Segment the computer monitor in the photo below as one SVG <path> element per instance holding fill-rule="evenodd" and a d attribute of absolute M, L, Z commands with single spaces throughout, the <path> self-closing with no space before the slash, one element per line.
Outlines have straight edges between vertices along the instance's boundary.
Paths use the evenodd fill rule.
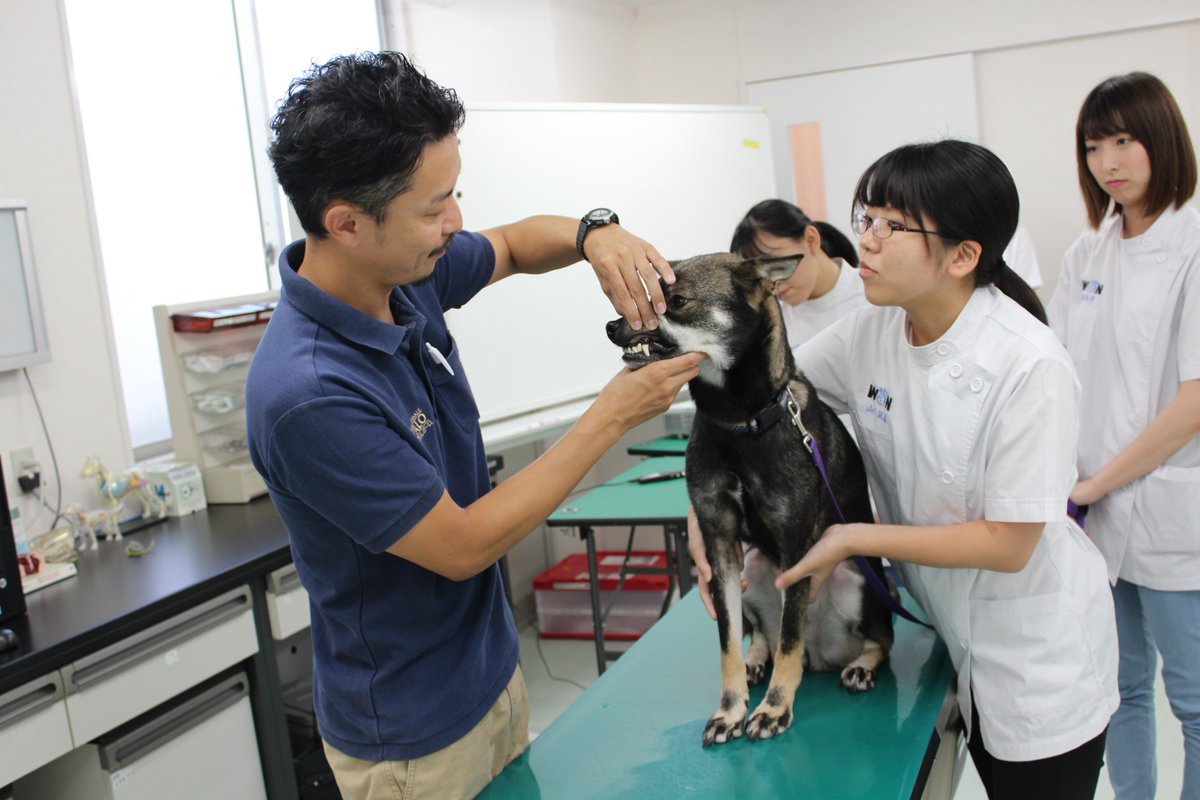
<path fill-rule="evenodd" d="M 50 354 L 33 256 L 27 206 L 24 201 L 0 199 L 0 372 L 17 369 L 49 361 Z"/>
<path fill-rule="evenodd" d="M 2 467 L 0 467 L 0 622 L 26 613 L 26 606 L 17 557 L 14 533 L 10 514 L 6 487 Z"/>

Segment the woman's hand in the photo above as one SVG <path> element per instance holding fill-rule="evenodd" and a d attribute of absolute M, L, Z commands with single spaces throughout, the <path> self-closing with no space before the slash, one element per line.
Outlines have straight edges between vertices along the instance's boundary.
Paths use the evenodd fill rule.
<path fill-rule="evenodd" d="M 811 577 L 809 596 L 810 601 L 816 599 L 827 580 L 839 563 L 852 555 L 843 544 L 851 525 L 833 525 L 828 529 L 799 562 L 783 572 L 776 580 L 775 584 L 781 591 L 807 577 Z"/>
<path fill-rule="evenodd" d="M 1103 498 L 1107 493 L 1099 486 L 1094 479 L 1090 479 L 1079 480 L 1069 495 L 1070 500 L 1080 507 L 1090 505 Z"/>
<path fill-rule="evenodd" d="M 716 620 L 716 613 L 711 593 L 712 569 L 707 560 L 706 551 L 702 533 L 693 507 L 689 505 L 687 519 L 688 545 L 689 553 L 698 573 L 698 587 L 701 599 L 711 617 Z M 736 545 L 739 561 L 739 571 L 743 565 L 742 550 L 740 542 Z M 741 584 L 743 592 L 747 587 L 748 582 L 743 578 Z"/>

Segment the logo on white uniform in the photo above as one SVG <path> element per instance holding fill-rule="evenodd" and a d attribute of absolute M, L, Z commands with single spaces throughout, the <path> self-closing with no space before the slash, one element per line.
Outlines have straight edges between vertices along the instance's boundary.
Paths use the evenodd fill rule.
<path fill-rule="evenodd" d="M 867 391 L 867 397 L 869 401 L 865 408 L 866 413 L 873 415 L 884 422 L 888 422 L 889 412 L 893 401 L 893 397 L 887 388 L 871 384 Z"/>
<path fill-rule="evenodd" d="M 1081 281 L 1081 301 L 1084 302 L 1094 303 L 1098 299 L 1104 288 L 1104 284 L 1097 280 L 1085 279 Z"/>

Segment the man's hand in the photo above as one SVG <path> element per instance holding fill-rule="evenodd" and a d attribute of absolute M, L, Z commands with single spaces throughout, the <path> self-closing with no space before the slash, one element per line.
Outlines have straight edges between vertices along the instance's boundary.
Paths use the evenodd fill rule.
<path fill-rule="evenodd" d="M 684 384 L 699 374 L 699 364 L 708 357 L 702 353 L 688 353 L 683 355 L 654 362 L 635 371 L 628 368 L 621 370 L 601 391 L 592 407 L 597 412 L 606 414 L 619 425 L 621 434 L 667 410 Z"/>
<path fill-rule="evenodd" d="M 675 276 L 667 260 L 649 243 L 631 234 L 615 223 L 590 230 L 584 240 L 583 249 L 596 274 L 603 291 L 619 314 L 625 318 L 635 330 L 658 328 L 657 315 L 666 311 L 665 299 L 659 282 L 660 278 L 669 284 L 674 283 Z"/>

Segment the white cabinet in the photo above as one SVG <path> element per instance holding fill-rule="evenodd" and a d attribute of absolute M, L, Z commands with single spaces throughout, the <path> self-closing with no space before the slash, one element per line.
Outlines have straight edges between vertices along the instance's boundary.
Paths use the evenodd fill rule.
<path fill-rule="evenodd" d="M 309 600 L 307 593 L 301 584 L 294 565 L 290 564 L 268 574 L 266 599 L 272 635 L 275 640 L 283 640 L 311 626 Z"/>
<path fill-rule="evenodd" d="M 55 670 L 41 679 L 33 681 L 0 695 L 0 786 L 10 783 L 25 773 L 31 771 L 71 750 L 73 746 L 64 699 L 63 686 L 59 672 Z"/>
<path fill-rule="evenodd" d="M 16 782 L 15 800 L 158 800 L 209 800 L 213 798 L 235 798 L 239 800 L 265 800 L 266 796 L 245 674 L 237 673 L 190 692 L 91 744 L 84 745 L 58 761 Z"/>
<path fill-rule="evenodd" d="M 73 738 L 78 745 L 88 742 L 254 654 L 258 649 L 249 588 L 243 587 L 217 597 L 74 662 L 63 669 L 67 706 Z"/>

